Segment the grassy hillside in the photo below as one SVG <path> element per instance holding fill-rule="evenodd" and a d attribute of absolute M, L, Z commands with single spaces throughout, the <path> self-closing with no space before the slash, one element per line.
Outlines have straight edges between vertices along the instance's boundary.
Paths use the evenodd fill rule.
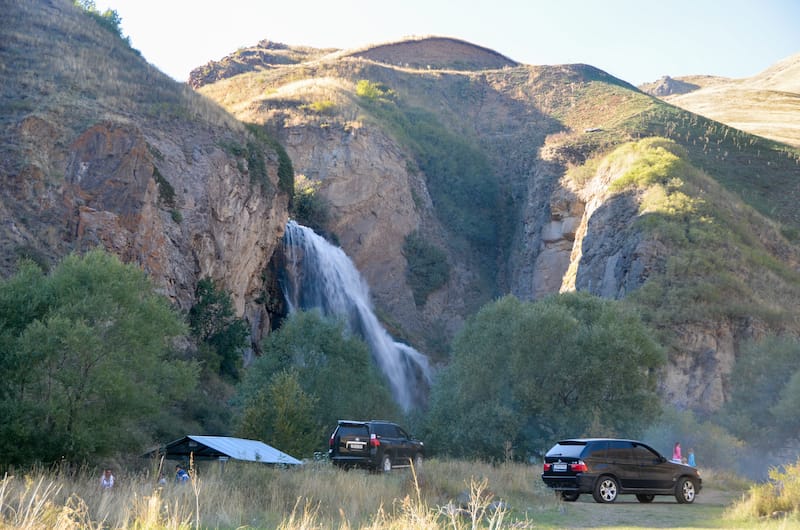
<path fill-rule="evenodd" d="M 674 105 L 741 130 L 796 147 L 800 147 L 800 53 L 777 63 L 758 75 L 743 79 L 716 81 L 686 94 L 667 96 L 663 99 Z"/>
<path fill-rule="evenodd" d="M 547 112 L 558 118 L 567 128 L 563 133 L 548 138 L 548 155 L 568 165 L 580 165 L 591 155 L 605 153 L 620 143 L 649 136 L 667 137 L 685 148 L 688 161 L 709 174 L 731 191 L 741 200 L 766 216 L 784 225 L 786 235 L 793 238 L 796 230 L 800 229 L 800 214 L 794 206 L 800 196 L 800 150 L 753 135 L 665 103 L 616 83 L 590 77 L 576 84 L 563 74 L 543 87 L 541 83 L 528 93 L 532 100 L 544 99 Z"/>
<path fill-rule="evenodd" d="M 148 120 L 166 122 L 175 119 L 203 121 L 234 128 L 237 122 L 214 104 L 199 97 L 184 85 L 177 83 L 147 63 L 138 52 L 130 47 L 126 39 L 106 26 L 96 22 L 92 17 L 68 0 L 57 0 L 53 2 L 24 2 L 5 12 L 2 33 L 4 45 L 0 53 L 5 74 L 3 88 L 4 103 L 3 123 L 14 123 L 22 115 L 33 112 L 44 114 L 51 113 L 65 121 L 99 119 L 107 117 Z"/>

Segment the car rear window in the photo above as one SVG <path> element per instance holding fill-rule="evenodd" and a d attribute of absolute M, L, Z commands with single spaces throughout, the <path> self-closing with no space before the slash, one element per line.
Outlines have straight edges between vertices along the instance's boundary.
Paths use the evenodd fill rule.
<path fill-rule="evenodd" d="M 368 437 L 368 430 L 366 425 L 353 425 L 344 424 L 339 426 L 338 432 L 338 436 L 342 437 L 355 436 L 359 436 Z"/>
<path fill-rule="evenodd" d="M 559 456 L 564 457 L 579 458 L 582 452 L 586 446 L 586 442 L 578 441 L 560 441 L 548 451 L 546 455 L 548 457 L 555 457 Z"/>

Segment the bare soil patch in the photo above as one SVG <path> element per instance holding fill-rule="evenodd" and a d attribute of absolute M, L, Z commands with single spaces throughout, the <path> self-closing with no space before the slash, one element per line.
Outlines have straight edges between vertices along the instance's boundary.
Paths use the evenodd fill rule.
<path fill-rule="evenodd" d="M 634 495 L 623 495 L 613 504 L 599 504 L 594 502 L 591 495 L 582 495 L 578 501 L 573 503 L 563 503 L 559 508 L 559 514 L 549 522 L 553 528 L 729 528 L 736 527 L 722 518 L 723 512 L 734 501 L 740 497 L 741 492 L 704 488 L 698 496 L 693 504 L 678 504 L 674 497 L 666 496 L 657 496 L 654 502 L 647 504 L 639 503 Z"/>

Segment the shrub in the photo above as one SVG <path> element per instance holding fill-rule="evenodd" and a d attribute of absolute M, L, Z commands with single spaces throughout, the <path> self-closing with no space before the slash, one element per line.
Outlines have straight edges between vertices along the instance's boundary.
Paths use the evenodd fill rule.
<path fill-rule="evenodd" d="M 449 266 L 445 252 L 428 242 L 417 230 L 406 236 L 403 249 L 408 265 L 406 277 L 411 287 L 416 305 L 421 307 L 426 302 L 428 295 L 443 286 L 449 279 Z"/>
<path fill-rule="evenodd" d="M 356 94 L 360 97 L 373 101 L 384 99 L 392 99 L 396 93 L 381 83 L 372 82 L 368 80 L 359 80 L 356 86 Z"/>
<path fill-rule="evenodd" d="M 756 518 L 778 514 L 787 515 L 792 515 L 796 518 L 800 509 L 800 458 L 795 463 L 786 465 L 782 468 L 774 467 L 769 470 L 769 482 L 753 485 L 747 495 L 740 501 L 736 503 L 726 512 L 726 517 L 734 519 L 741 519 Z"/>
<path fill-rule="evenodd" d="M 334 102 L 330 100 L 324 100 L 322 101 L 315 101 L 309 104 L 301 106 L 301 108 L 307 109 L 318 114 L 328 115 L 332 115 L 337 107 Z"/>
<path fill-rule="evenodd" d="M 99 11 L 94 0 L 74 0 L 74 4 L 82 9 L 96 21 L 100 26 L 123 39 L 130 46 L 130 41 L 128 37 L 123 37 L 121 25 L 122 20 L 117 11 L 113 9 L 107 9 L 103 12 Z"/>
<path fill-rule="evenodd" d="M 319 194 L 320 181 L 315 181 L 308 178 L 304 175 L 297 175 L 294 181 L 294 192 L 291 203 L 290 213 L 297 222 L 312 229 L 318 233 L 324 233 L 329 217 L 329 204 Z"/>
<path fill-rule="evenodd" d="M 174 208 L 176 204 L 176 194 L 174 188 L 159 171 L 157 167 L 153 166 L 153 177 L 157 183 L 159 194 L 159 198 L 167 207 Z"/>

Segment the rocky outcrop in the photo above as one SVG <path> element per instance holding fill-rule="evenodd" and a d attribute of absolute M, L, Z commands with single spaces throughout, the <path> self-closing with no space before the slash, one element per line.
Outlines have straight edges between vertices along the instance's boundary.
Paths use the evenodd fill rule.
<path fill-rule="evenodd" d="M 318 49 L 307 47 L 294 47 L 264 39 L 254 46 L 242 48 L 218 61 L 211 61 L 202 66 L 193 69 L 190 73 L 188 83 L 193 88 L 198 88 L 216 81 L 244 73 L 273 66 L 297 64 L 337 50 L 331 49 Z"/>
<path fill-rule="evenodd" d="M 406 236 L 418 229 L 443 249 L 447 249 L 442 230 L 435 218 L 432 205 L 422 176 L 410 170 L 404 150 L 380 128 L 370 126 L 346 124 L 329 119 L 322 127 L 314 118 L 302 121 L 286 120 L 287 125 L 278 132 L 297 172 L 321 184 L 319 192 L 333 212 L 327 229 L 337 237 L 338 243 L 352 259 L 365 279 L 382 314 L 392 316 L 385 325 L 406 340 L 412 339 L 417 344 L 425 344 L 427 331 L 433 326 L 455 332 L 463 323 L 463 285 L 468 284 L 469 271 L 455 259 L 451 260 L 451 278 L 448 287 L 430 296 L 424 309 L 417 307 L 406 279 L 407 263 L 403 251 Z"/>
<path fill-rule="evenodd" d="M 39 154 L 62 162 L 63 182 L 46 183 L 43 175 L 37 185 L 11 187 L 12 195 L 4 194 L 5 213 L 12 218 L 31 203 L 39 203 L 41 210 L 37 217 L 26 219 L 27 230 L 19 234 L 16 245 L 37 248 L 56 259 L 68 251 L 101 247 L 120 256 L 124 261 L 138 263 L 146 270 L 163 292 L 185 311 L 192 306 L 197 279 L 210 276 L 231 293 L 237 314 L 246 316 L 258 338 L 268 329 L 269 323 L 264 308 L 254 301 L 263 293 L 262 274 L 281 236 L 286 222 L 288 197 L 278 193 L 277 159 L 269 167 L 270 189 L 254 183 L 242 163 L 217 146 L 214 136 L 207 133 L 184 131 L 179 135 L 150 130 L 146 136 L 136 125 L 106 121 L 90 126 L 64 149 Z M 41 123 L 34 127 L 29 123 L 25 126 L 28 135 L 40 145 L 53 145 L 52 129 Z M 63 231 L 54 238 L 48 220 L 54 217 L 61 218 Z M 42 175 L 42 169 L 35 165 L 22 166 L 20 175 Z M 13 182 L 21 182 L 21 177 L 6 175 Z M 58 242 L 53 248 L 47 245 L 54 239 Z"/>
<path fill-rule="evenodd" d="M 724 403 L 729 393 L 729 380 L 742 344 L 746 341 L 763 337 L 766 332 L 765 326 L 750 319 L 745 319 L 739 322 L 727 320 L 687 324 L 676 330 L 680 351 L 673 355 L 668 370 L 666 370 L 659 383 L 661 393 L 669 402 L 682 409 L 710 412 L 718 410 Z"/>
<path fill-rule="evenodd" d="M 698 85 L 671 78 L 670 76 L 664 76 L 658 80 L 652 83 L 647 83 L 639 86 L 639 89 L 646 93 L 656 97 L 663 97 L 672 95 L 685 94 L 701 88 Z"/>

